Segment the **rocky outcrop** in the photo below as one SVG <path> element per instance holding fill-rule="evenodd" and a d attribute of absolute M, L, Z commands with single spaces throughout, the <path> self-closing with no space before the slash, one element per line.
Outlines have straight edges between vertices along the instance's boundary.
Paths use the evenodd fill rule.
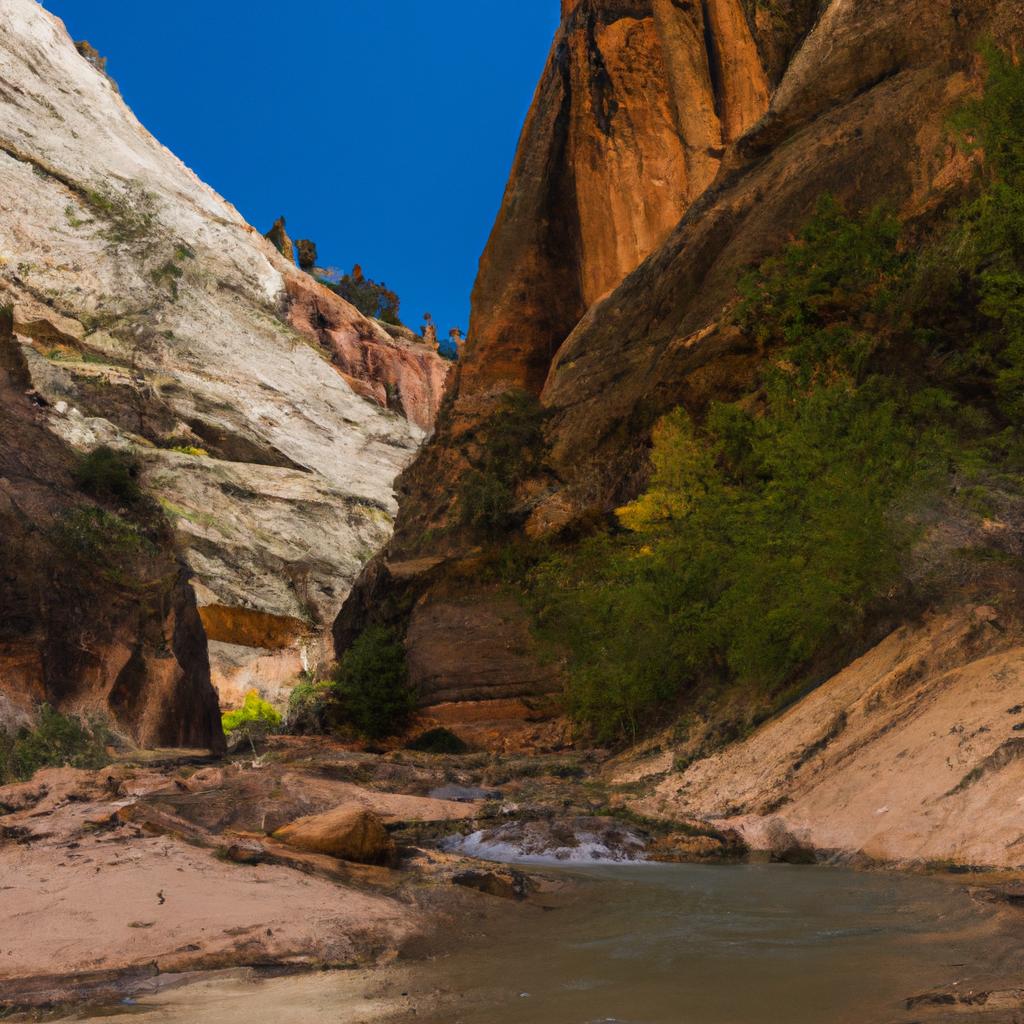
<path fill-rule="evenodd" d="M 296 256 L 296 247 L 287 232 L 285 218 L 282 216 L 277 219 L 265 236 L 268 240 L 288 262 L 294 264 Z"/>
<path fill-rule="evenodd" d="M 24 393 L 28 374 L 8 319 L 0 318 L 0 679 L 0 730 L 30 724 L 35 705 L 45 703 L 89 717 L 102 717 L 139 745 L 223 748 L 216 695 L 211 685 L 205 637 L 186 570 L 173 551 L 169 531 L 160 523 L 121 514 L 78 493 L 71 475 L 78 461 L 75 452 L 48 428 L 48 412 Z"/>
<path fill-rule="evenodd" d="M 946 202 L 966 182 L 970 165 L 945 132 L 947 113 L 977 83 L 974 47 L 988 28 L 1013 22 L 1013 4 L 962 4 L 952 11 L 945 3 L 875 3 L 854 5 L 832 2 L 792 60 L 764 118 L 729 151 L 716 184 L 686 216 L 665 244 L 567 337 L 549 370 L 541 399 L 552 412 L 552 464 L 563 492 L 572 491 L 576 505 L 601 506 L 615 500 L 636 459 L 622 437 L 636 438 L 666 409 L 681 403 L 697 411 L 710 399 L 738 395 L 758 354 L 745 349 L 744 339 L 719 324 L 736 296 L 736 282 L 745 269 L 776 250 L 804 224 L 821 194 L 831 192 L 852 209 L 866 208 L 885 198 L 908 219 Z"/>
<path fill-rule="evenodd" d="M 293 674 L 326 656 L 325 635 L 359 569 L 389 536 L 395 509 L 392 481 L 415 453 L 440 397 L 447 363 L 411 352 L 303 273 L 142 128 L 109 81 L 78 53 L 59 22 L 32 0 L 11 0 L 0 12 L 0 306 L 11 308 L 23 389 L 36 396 L 38 424 L 79 453 L 103 444 L 134 453 L 144 488 L 159 501 L 190 570 L 189 582 L 211 635 L 214 679 L 227 693 Z M 319 294 L 330 319 L 326 349 L 317 330 L 303 334 L 287 319 L 293 296 Z M 17 691 L 23 684 L 5 674 L 0 691 Z M 266 648 L 249 646 L 265 635 L 273 640 Z"/>
<path fill-rule="evenodd" d="M 288 316 L 290 323 L 304 336 L 317 343 L 356 393 L 404 417 L 429 434 L 433 429 L 452 363 L 438 355 L 436 344 L 431 347 L 411 332 L 362 317 L 350 304 L 312 278 L 300 275 L 290 277 L 287 282 L 289 299 Z"/>
<path fill-rule="evenodd" d="M 1023 862 L 1018 797 L 1024 773 L 1024 709 L 1020 702 L 1024 652 L 993 608 L 979 607 L 936 617 L 916 627 L 903 627 L 780 716 L 769 721 L 747 739 L 677 771 L 672 766 L 680 752 L 672 748 L 618 770 L 635 785 L 646 777 L 645 796 L 630 801 L 635 810 L 653 817 L 713 820 L 717 827 L 736 830 L 750 848 L 780 857 L 793 848 L 906 865 L 925 865 L 939 862 L 1019 868 Z"/>
<path fill-rule="evenodd" d="M 526 123 L 504 202 L 482 261 L 474 293 L 469 349 L 459 385 L 462 397 L 485 390 L 496 381 L 506 380 L 539 389 L 555 350 L 589 306 L 609 292 L 659 244 L 714 177 L 726 146 L 761 117 L 768 105 L 768 87 L 761 61 L 739 0 L 680 5 L 667 0 L 582 0 L 564 8 L 564 17 Z"/>

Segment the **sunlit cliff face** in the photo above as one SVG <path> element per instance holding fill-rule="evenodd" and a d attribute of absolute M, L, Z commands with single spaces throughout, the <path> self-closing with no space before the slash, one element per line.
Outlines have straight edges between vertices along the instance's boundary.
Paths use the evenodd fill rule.
<path fill-rule="evenodd" d="M 502 210 L 483 258 L 474 294 L 471 339 L 460 384 L 463 395 L 489 389 L 496 378 L 539 390 L 554 352 L 589 307 L 606 296 L 659 245 L 716 176 L 727 147 L 766 112 L 769 99 L 768 78 L 740 0 L 718 0 L 682 5 L 670 0 L 566 0 L 559 30 L 524 130 Z"/>

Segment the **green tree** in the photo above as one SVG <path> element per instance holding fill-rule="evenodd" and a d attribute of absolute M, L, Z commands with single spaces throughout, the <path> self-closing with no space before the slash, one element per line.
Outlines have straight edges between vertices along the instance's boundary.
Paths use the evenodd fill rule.
<path fill-rule="evenodd" d="M 379 626 L 372 626 L 363 632 L 343 656 L 338 667 L 336 686 L 342 716 L 362 734 L 371 739 L 380 739 L 400 733 L 410 723 L 415 707 L 415 696 L 409 684 L 404 646 L 394 630 Z"/>
<path fill-rule="evenodd" d="M 389 324 L 401 325 L 400 314 L 400 300 L 397 294 L 389 289 L 384 282 L 375 282 L 364 275 L 361 265 L 356 264 L 350 274 L 345 274 L 336 281 L 324 280 L 324 284 L 354 306 L 366 316 L 375 318 Z"/>

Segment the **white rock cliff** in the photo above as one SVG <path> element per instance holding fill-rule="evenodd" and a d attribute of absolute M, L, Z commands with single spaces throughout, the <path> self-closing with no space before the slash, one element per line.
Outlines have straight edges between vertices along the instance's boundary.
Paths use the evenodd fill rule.
<path fill-rule="evenodd" d="M 325 653 L 323 637 L 361 567 L 389 536 L 396 506 L 391 484 L 424 438 L 422 428 L 358 395 L 331 362 L 331 353 L 288 324 L 288 282 L 301 274 L 228 204 L 142 127 L 110 80 L 79 54 L 61 23 L 32 0 L 4 0 L 0 7 L 0 305 L 13 308 L 15 332 L 52 430 L 82 452 L 101 444 L 132 450 L 141 462 L 143 484 L 167 511 L 188 564 L 210 643 L 214 680 L 228 701 L 253 684 L 270 689 Z M 350 345 L 390 343 L 378 325 L 349 307 Z"/>

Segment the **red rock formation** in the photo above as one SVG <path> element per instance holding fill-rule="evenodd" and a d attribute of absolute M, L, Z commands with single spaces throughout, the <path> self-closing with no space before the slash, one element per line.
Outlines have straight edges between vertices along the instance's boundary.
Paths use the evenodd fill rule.
<path fill-rule="evenodd" d="M 429 346 L 416 341 L 411 333 L 397 330 L 392 337 L 382 326 L 368 319 L 346 301 L 308 275 L 296 274 L 285 278 L 290 303 L 288 313 L 289 320 L 296 329 L 323 348 L 339 371 L 358 394 L 404 416 L 427 432 L 433 429 L 452 364 Z"/>
<path fill-rule="evenodd" d="M 563 6 L 564 18 L 526 124 L 501 211 L 482 261 L 473 299 L 473 314 L 460 391 L 466 395 L 486 389 L 499 377 L 539 390 L 552 354 L 585 311 L 633 270 L 664 238 L 715 175 L 725 147 L 766 112 L 769 84 L 739 0 L 680 5 L 670 0 L 581 0 Z"/>

